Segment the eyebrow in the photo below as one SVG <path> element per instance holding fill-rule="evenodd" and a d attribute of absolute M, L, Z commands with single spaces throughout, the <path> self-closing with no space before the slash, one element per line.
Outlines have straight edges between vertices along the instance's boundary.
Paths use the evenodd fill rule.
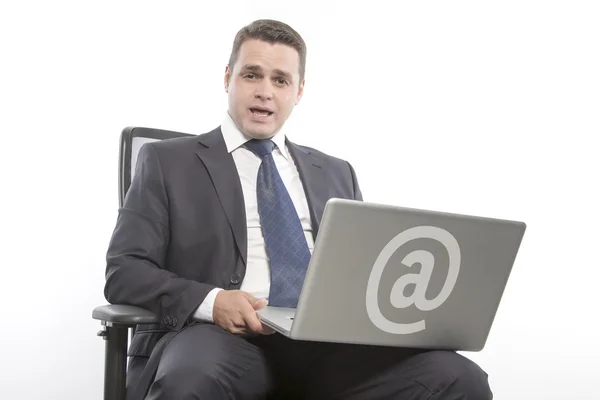
<path fill-rule="evenodd" d="M 240 70 L 243 72 L 249 72 L 262 73 L 263 71 L 262 67 L 258 65 L 253 65 L 247 64 Z M 280 69 L 274 69 L 273 72 L 274 74 L 279 75 L 284 77 L 290 81 L 293 81 L 292 75 L 288 72 L 284 71 Z"/>

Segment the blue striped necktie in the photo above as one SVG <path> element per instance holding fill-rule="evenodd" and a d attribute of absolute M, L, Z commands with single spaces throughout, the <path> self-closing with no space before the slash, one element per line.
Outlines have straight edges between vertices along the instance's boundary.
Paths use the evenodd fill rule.
<path fill-rule="evenodd" d="M 269 306 L 295 308 L 303 285 L 307 267 L 311 256 L 301 224 L 300 220 L 290 196 L 277 170 L 272 154 L 275 144 L 269 139 L 252 139 L 245 144 L 247 148 L 261 158 L 262 162 L 259 168 L 257 180 L 257 192 L 258 212 L 270 262 L 271 280 L 269 299 Z"/>

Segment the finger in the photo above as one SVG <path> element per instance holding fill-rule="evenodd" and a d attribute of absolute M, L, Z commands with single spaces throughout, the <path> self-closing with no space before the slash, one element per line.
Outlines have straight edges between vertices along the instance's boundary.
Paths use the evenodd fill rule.
<path fill-rule="evenodd" d="M 258 310 L 262 309 L 267 306 L 268 302 L 266 299 L 262 298 L 257 300 L 253 303 L 253 306 L 254 310 Z"/>
<path fill-rule="evenodd" d="M 242 335 L 247 333 L 247 331 L 246 327 L 241 328 L 237 327 L 233 328 L 235 329 L 230 330 L 230 334 L 231 333 L 235 335 Z"/>
<path fill-rule="evenodd" d="M 247 292 L 241 292 L 246 299 L 253 305 L 258 299 L 254 296 L 251 294 Z"/>
<path fill-rule="evenodd" d="M 235 320 L 231 320 L 229 329 L 228 330 L 230 333 L 238 335 L 247 333 L 247 328 L 246 324 L 242 315 L 240 314 Z"/>
<path fill-rule="evenodd" d="M 276 331 L 270 327 L 266 325 L 263 324 L 262 326 L 262 330 L 261 334 L 266 335 L 270 335 L 275 333 Z"/>
<path fill-rule="evenodd" d="M 263 326 L 258 317 L 255 313 L 248 315 L 248 317 L 246 320 L 247 325 L 249 330 L 255 333 L 261 333 L 263 330 Z"/>
<path fill-rule="evenodd" d="M 247 328 L 253 332 L 258 333 L 262 332 L 263 327 L 258 316 L 256 312 L 253 308 L 249 306 L 248 308 L 244 308 L 243 313 L 244 318 Z"/>
<path fill-rule="evenodd" d="M 259 299 L 247 292 L 242 292 L 245 298 L 248 300 L 255 310 L 259 310 L 265 307 L 268 303 L 268 302 L 265 298 L 261 298 Z"/>

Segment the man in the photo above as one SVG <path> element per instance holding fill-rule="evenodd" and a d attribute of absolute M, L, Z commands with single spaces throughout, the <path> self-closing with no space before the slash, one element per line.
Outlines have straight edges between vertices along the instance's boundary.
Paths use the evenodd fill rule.
<path fill-rule="evenodd" d="M 306 50 L 302 37 L 288 25 L 272 20 L 258 20 L 238 31 L 223 81 L 230 105 L 221 127 L 198 137 L 175 139 L 145 145 L 140 152 L 135 177 L 128 192 L 108 250 L 105 294 L 109 302 L 132 304 L 152 310 L 162 317 L 159 326 L 140 326 L 131 342 L 127 392 L 141 394 L 147 399 L 260 399 L 264 398 L 349 399 L 491 399 L 486 375 L 476 364 L 453 352 L 431 351 L 325 343 L 293 341 L 263 326 L 255 311 L 267 305 L 295 305 L 326 201 L 333 197 L 363 200 L 354 171 L 349 163 L 307 147 L 297 145 L 286 139 L 283 126 L 303 94 Z M 296 273 L 296 283 L 287 273 Z M 142 383 L 149 375 L 148 388 Z"/>

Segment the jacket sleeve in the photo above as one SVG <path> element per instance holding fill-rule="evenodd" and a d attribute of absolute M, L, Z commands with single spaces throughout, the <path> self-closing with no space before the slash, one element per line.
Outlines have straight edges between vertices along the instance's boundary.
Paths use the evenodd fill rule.
<path fill-rule="evenodd" d="M 348 161 L 348 165 L 350 170 L 352 181 L 354 192 L 354 199 L 356 200 L 363 201 L 363 198 L 361 190 L 358 181 L 355 171 L 351 164 Z"/>
<path fill-rule="evenodd" d="M 106 280 L 104 294 L 109 303 L 134 305 L 153 311 L 160 317 L 160 324 L 165 329 L 180 331 L 214 286 L 182 278 L 169 271 L 166 263 L 169 238 L 169 200 L 163 177 L 159 158 L 153 145 L 149 143 L 142 146 L 140 150 L 133 180 L 124 200 L 123 206 L 120 210 L 107 253 Z"/>

